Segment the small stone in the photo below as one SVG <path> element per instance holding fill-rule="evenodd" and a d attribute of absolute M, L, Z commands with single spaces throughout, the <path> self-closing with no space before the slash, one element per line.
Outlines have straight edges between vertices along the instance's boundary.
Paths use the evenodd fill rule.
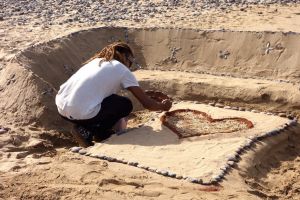
<path fill-rule="evenodd" d="M 268 131 L 268 136 L 274 136 L 279 134 L 281 132 L 278 130 L 273 130 L 269 132 Z"/>
<path fill-rule="evenodd" d="M 219 175 L 222 179 L 225 175 L 226 173 L 226 171 L 222 171 L 224 170 L 220 171 Z"/>
<path fill-rule="evenodd" d="M 239 108 L 237 107 L 233 107 L 230 109 L 235 110 L 239 110 Z"/>
<path fill-rule="evenodd" d="M 88 152 L 86 151 L 88 150 L 82 149 L 78 151 L 79 154 L 84 155 Z"/>
<path fill-rule="evenodd" d="M 177 176 L 174 178 L 179 179 L 183 179 L 183 176 L 179 175 L 175 175 Z"/>
<path fill-rule="evenodd" d="M 101 154 L 99 154 L 95 156 L 100 159 L 105 159 L 107 157 Z"/>
<path fill-rule="evenodd" d="M 278 113 L 278 116 L 281 117 L 287 117 L 286 113 Z"/>
<path fill-rule="evenodd" d="M 256 140 L 256 136 L 250 136 L 246 138 L 248 138 L 248 139 L 253 141 L 254 143 Z"/>
<path fill-rule="evenodd" d="M 16 158 L 18 159 L 20 159 L 24 158 L 30 154 L 28 151 L 25 151 L 17 153 Z"/>
<path fill-rule="evenodd" d="M 95 154 L 91 154 L 90 157 L 97 158 L 97 155 Z"/>
<path fill-rule="evenodd" d="M 227 161 L 227 163 L 229 166 L 233 166 L 235 162 L 233 161 Z"/>
<path fill-rule="evenodd" d="M 218 103 L 214 105 L 219 108 L 223 108 L 225 106 L 223 105 L 224 104 Z"/>
<path fill-rule="evenodd" d="M 121 158 L 120 163 L 127 164 L 128 164 L 128 161 L 124 160 L 122 160 Z"/>
<path fill-rule="evenodd" d="M 150 168 L 149 166 L 148 171 L 152 172 L 156 172 L 156 169 L 151 167 Z"/>
<path fill-rule="evenodd" d="M 211 102 L 209 103 L 208 104 L 208 105 L 213 106 L 215 106 L 215 103 Z"/>
<path fill-rule="evenodd" d="M 117 160 L 115 158 L 111 157 L 110 158 L 109 156 L 105 159 L 110 162 L 115 162 Z"/>
<path fill-rule="evenodd" d="M 241 154 L 242 154 L 244 150 L 244 146 L 240 146 L 236 151 L 236 153 L 240 155 Z"/>
<path fill-rule="evenodd" d="M 238 157 L 235 155 L 230 156 L 228 157 L 228 161 L 234 161 L 234 162 L 238 161 Z"/>
<path fill-rule="evenodd" d="M 156 170 L 156 173 L 160 174 L 164 176 L 168 176 L 168 171 L 164 170 Z"/>
<path fill-rule="evenodd" d="M 231 107 L 229 106 L 225 106 L 224 109 L 231 109 Z"/>
<path fill-rule="evenodd" d="M 135 166 L 135 167 L 138 166 L 138 162 L 135 162 L 132 161 L 128 162 L 128 165 Z"/>
<path fill-rule="evenodd" d="M 298 122 L 297 123 L 297 119 L 292 119 L 294 120 L 291 120 L 288 122 L 290 126 L 296 126 Z"/>
<path fill-rule="evenodd" d="M 257 136 L 257 140 L 261 141 L 262 140 L 266 138 L 268 136 L 264 134 L 263 135 Z"/>
<path fill-rule="evenodd" d="M 226 170 L 230 167 L 226 164 L 220 168 L 222 171 L 228 171 Z"/>
<path fill-rule="evenodd" d="M 251 140 L 247 140 L 246 142 L 245 140 L 244 147 L 245 148 L 249 148 L 253 143 L 253 141 Z"/>
<path fill-rule="evenodd" d="M 239 111 L 245 111 L 247 109 L 240 107 L 239 106 Z"/>
<path fill-rule="evenodd" d="M 220 175 L 216 175 L 211 178 L 211 182 L 214 182 L 212 183 L 220 181 L 222 178 Z"/>
<path fill-rule="evenodd" d="M 139 164 L 137 167 L 142 168 L 140 169 L 148 170 L 149 167 Z"/>
<path fill-rule="evenodd" d="M 211 183 L 211 181 L 202 181 L 202 184 L 205 185 L 210 185 Z"/>
<path fill-rule="evenodd" d="M 109 157 L 104 155 L 103 157 L 102 155 L 102 159 L 107 160 L 109 159 Z"/>
<path fill-rule="evenodd" d="M 202 180 L 197 178 L 188 177 L 187 180 L 188 181 L 192 183 L 197 183 L 201 182 L 202 184 Z M 200 182 L 200 180 L 201 180 L 201 181 Z"/>
<path fill-rule="evenodd" d="M 176 173 L 174 173 L 169 171 L 168 174 L 169 177 L 171 177 L 175 178 L 176 177 Z"/>
<path fill-rule="evenodd" d="M 73 147 L 69 149 L 71 150 L 70 151 L 74 153 L 78 153 L 82 148 L 83 147 Z"/>

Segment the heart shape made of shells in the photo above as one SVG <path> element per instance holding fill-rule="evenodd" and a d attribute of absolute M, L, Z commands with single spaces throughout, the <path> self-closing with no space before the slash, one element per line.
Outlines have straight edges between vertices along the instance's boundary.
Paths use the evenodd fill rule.
<path fill-rule="evenodd" d="M 195 110 L 187 109 L 179 109 L 177 110 L 170 111 L 161 116 L 161 120 L 163 124 L 170 129 L 180 137 L 178 138 L 185 138 L 194 136 L 198 136 L 219 133 L 229 133 L 252 128 L 254 123 L 244 118 L 237 118 L 239 117 L 230 118 L 214 119 L 209 115 L 207 113 Z"/>

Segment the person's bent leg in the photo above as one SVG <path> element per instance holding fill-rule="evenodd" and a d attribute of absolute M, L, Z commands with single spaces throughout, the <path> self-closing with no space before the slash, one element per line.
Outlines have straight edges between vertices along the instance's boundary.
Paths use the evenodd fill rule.
<path fill-rule="evenodd" d="M 110 96 L 104 99 L 101 104 L 101 109 L 97 115 L 93 118 L 88 120 L 90 124 L 94 124 L 93 125 L 92 129 L 94 129 L 95 136 L 97 136 L 97 140 L 101 141 L 102 140 L 106 139 L 111 136 L 114 132 L 112 130 L 113 126 L 122 118 L 123 118 L 127 116 L 132 112 L 133 108 L 132 102 L 129 98 L 113 94 L 113 95 Z"/>
<path fill-rule="evenodd" d="M 120 119 L 125 117 L 129 115 L 132 111 L 133 110 L 133 106 L 131 101 L 129 98 L 113 94 L 113 95 L 110 96 L 104 99 L 101 105 L 101 109 L 99 113 L 98 117 L 103 124 L 103 127 L 107 129 L 111 129 Z"/>
<path fill-rule="evenodd" d="M 73 129 L 72 127 L 71 133 L 76 141 L 78 142 L 80 146 L 85 147 L 91 146 L 93 145 L 92 141 L 93 137 L 93 132 L 92 132 L 86 128 L 84 123 L 81 122 L 83 121 L 77 120 L 72 120 L 65 117 L 61 115 L 60 115 L 62 118 L 72 123 L 73 125 Z"/>

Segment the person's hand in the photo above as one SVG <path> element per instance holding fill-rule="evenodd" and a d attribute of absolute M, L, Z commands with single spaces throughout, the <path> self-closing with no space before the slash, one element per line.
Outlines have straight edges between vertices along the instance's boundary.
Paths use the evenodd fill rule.
<path fill-rule="evenodd" d="M 166 99 L 162 101 L 163 106 L 163 110 L 165 111 L 169 111 L 172 106 L 172 102 L 168 99 Z"/>
<path fill-rule="evenodd" d="M 146 90 L 145 93 L 151 98 L 158 102 L 161 102 L 162 104 L 162 101 L 167 99 L 171 100 L 170 97 L 163 93 L 158 91 L 148 90 Z"/>

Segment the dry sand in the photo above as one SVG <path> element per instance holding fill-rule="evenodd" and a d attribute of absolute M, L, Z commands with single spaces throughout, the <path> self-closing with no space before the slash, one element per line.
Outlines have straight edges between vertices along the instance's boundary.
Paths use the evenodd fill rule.
<path fill-rule="evenodd" d="M 119 159 L 123 159 L 132 162 L 137 162 L 141 165 L 156 169 L 170 171 L 183 176 L 190 177 L 199 178 L 208 183 L 214 175 L 218 175 L 222 167 L 226 164 L 229 157 L 235 154 L 239 147 L 246 143 L 249 137 L 258 136 L 275 129 L 287 123 L 287 119 L 276 116 L 269 116 L 265 114 L 241 111 L 228 110 L 200 104 L 188 103 L 182 102 L 173 106 L 172 110 L 181 109 L 191 109 L 204 112 L 216 119 L 235 117 L 240 117 L 248 119 L 254 124 L 253 128 L 240 131 L 236 131 L 231 133 L 219 133 L 211 134 L 199 137 L 194 137 L 179 139 L 175 133 L 161 124 L 160 117 L 156 117 L 154 121 L 150 120 L 142 127 L 119 136 L 115 135 L 105 142 L 97 144 L 93 147 L 88 149 L 88 152 L 98 155 L 104 155 Z"/>
<path fill-rule="evenodd" d="M 58 85 L 77 69 L 84 58 L 77 58 L 80 52 L 73 57 L 63 60 L 73 64 L 70 60 L 74 60 L 74 66 L 64 68 L 65 72 L 48 67 L 52 64 L 41 65 L 43 59 L 35 60 L 39 66 L 34 68 L 34 63 L 30 63 L 33 71 L 21 67 L 16 63 L 10 63 L 11 59 L 21 50 L 33 44 L 46 41 L 63 36 L 75 31 L 106 25 L 134 27 L 164 27 L 200 29 L 219 29 L 255 31 L 286 31 L 300 32 L 299 4 L 285 5 L 253 5 L 246 8 L 234 7 L 225 11 L 221 9 L 206 10 L 198 15 L 192 15 L 189 8 L 173 9 L 164 14 L 138 22 L 129 19 L 103 23 L 89 24 L 72 22 L 60 25 L 35 25 L 33 21 L 23 25 L 13 25 L 7 20 L 0 21 L 0 106 L 1 112 L 0 125 L 12 129 L 6 133 L 0 133 L 0 198 L 5 199 L 296 199 L 300 199 L 299 184 L 300 148 L 298 143 L 300 130 L 298 126 L 278 138 L 266 140 L 247 153 L 221 184 L 221 191 L 205 192 L 211 188 L 168 178 L 125 165 L 103 161 L 70 153 L 66 149 L 75 144 L 68 133 L 69 126 L 63 123 L 54 112 L 53 99 Z M 218 99 L 218 94 L 214 94 L 214 89 L 218 89 L 214 82 L 221 77 L 212 78 L 211 75 L 202 75 L 199 85 L 209 82 L 213 87 L 205 94 L 211 94 L 208 100 L 219 101 L 231 105 L 257 108 L 263 111 L 286 111 L 297 114 L 299 107 L 297 84 L 299 60 L 298 56 L 299 50 L 297 36 L 281 37 L 279 33 L 271 33 L 261 34 L 268 39 L 261 42 L 265 46 L 259 47 L 260 42 L 255 42 L 246 33 L 242 33 L 237 41 L 237 46 L 249 47 L 245 52 L 261 52 L 262 48 L 266 49 L 267 41 L 271 39 L 271 45 L 275 45 L 279 42 L 289 45 L 287 57 L 282 60 L 288 61 L 289 65 L 271 61 L 281 55 L 281 50 L 271 51 L 268 57 L 260 56 L 266 65 L 261 74 L 254 70 L 262 66 L 253 58 L 249 57 L 239 65 L 251 63 L 253 68 L 240 68 L 252 75 L 274 79 L 286 79 L 292 82 L 276 86 L 276 82 L 268 80 L 260 80 L 268 85 L 258 90 L 266 90 L 270 98 L 256 100 L 257 88 L 260 82 L 249 83 L 245 80 L 239 90 L 245 96 L 249 93 L 249 98 L 246 102 L 238 100 L 239 92 L 231 99 L 226 97 L 226 91 L 223 92 L 223 99 Z M 142 83 L 149 88 L 164 88 L 177 98 L 205 101 L 203 96 L 188 96 L 187 91 L 192 92 L 191 83 L 179 84 L 174 90 L 163 82 L 155 84 L 155 80 L 159 82 L 159 77 L 147 82 L 144 79 Z M 143 64 L 150 63 L 149 68 L 164 66 L 170 70 L 173 59 L 155 65 L 148 60 L 162 61 L 170 55 L 170 49 L 183 41 L 170 41 L 171 45 L 158 51 L 153 48 L 142 51 L 147 57 Z M 217 65 L 223 62 L 221 73 L 240 72 L 231 69 L 230 65 L 235 63 L 236 58 L 229 57 L 229 65 L 218 59 Z M 209 63 L 201 69 L 208 70 L 215 65 L 213 56 L 207 56 L 211 60 L 200 59 L 197 64 Z M 241 80 L 225 79 L 220 83 L 235 88 Z M 60 49 L 61 45 L 39 49 L 41 54 L 47 57 L 47 50 Z M 217 41 L 222 33 L 212 33 L 208 41 Z M 57 61 L 52 58 L 51 62 L 61 62 L 59 55 L 70 55 L 64 51 L 56 55 Z M 274 65 L 287 67 L 286 71 L 271 70 Z M 194 63 L 180 63 L 173 67 L 178 70 L 182 66 L 186 67 Z M 186 49 L 180 54 L 181 58 L 188 57 L 190 52 Z M 198 54 L 208 55 L 210 51 L 200 48 Z M 36 56 L 35 51 L 27 51 L 27 56 Z M 231 50 L 237 52 L 241 50 L 232 44 Z M 108 31 L 103 37 L 107 41 L 111 36 Z M 85 46 L 85 40 L 80 40 L 77 45 Z M 88 52 L 83 56 L 88 56 L 94 50 L 87 48 Z M 227 43 L 219 43 L 218 47 L 226 47 Z M 70 52 L 75 52 L 76 48 L 68 46 Z M 195 81 L 200 74 L 191 74 Z M 238 35 L 227 36 L 233 41 Z M 152 74 L 140 72 L 146 78 Z M 217 73 L 220 68 L 213 68 L 212 72 Z M 209 49 L 218 52 L 219 48 Z M 196 36 L 191 33 L 185 36 Z M 39 70 L 40 65 L 46 67 Z M 142 41 L 142 36 L 136 38 Z M 279 91 L 284 86 L 284 92 Z M 109 32 L 117 35 L 118 32 Z M 160 36 L 165 37 L 163 32 Z"/>

